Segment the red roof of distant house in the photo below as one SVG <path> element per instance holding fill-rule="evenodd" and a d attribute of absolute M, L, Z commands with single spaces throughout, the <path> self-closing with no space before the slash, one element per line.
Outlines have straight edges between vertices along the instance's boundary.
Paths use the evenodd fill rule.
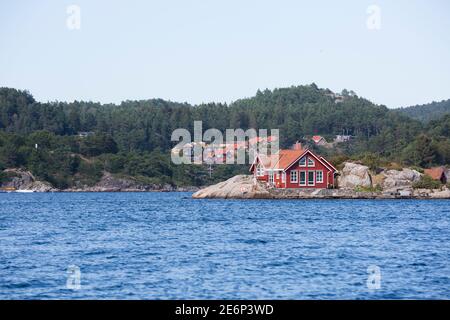
<path fill-rule="evenodd" d="M 316 143 L 318 143 L 320 140 L 325 139 L 321 136 L 316 136 L 318 135 L 314 136 L 313 135 L 312 140 Z"/>
<path fill-rule="evenodd" d="M 435 168 L 426 169 L 425 168 L 424 173 L 429 176 L 435 180 L 441 180 L 442 176 L 445 175 L 445 168 L 443 167 L 433 167 Z"/>

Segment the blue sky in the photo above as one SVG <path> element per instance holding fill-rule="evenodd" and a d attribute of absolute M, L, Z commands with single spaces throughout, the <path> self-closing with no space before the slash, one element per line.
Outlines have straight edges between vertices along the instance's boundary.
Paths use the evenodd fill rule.
<path fill-rule="evenodd" d="M 160 98 L 183 102 L 227 102 L 254 95 L 257 89 L 273 88 L 312 83 L 338 91 L 347 88 L 377 103 L 393 107 L 412 105 L 450 98 L 450 2 L 445 0 L 417 1 L 350 1 L 234 1 L 194 1 L 184 0 L 146 1 L 54 0 L 30 1 L 20 0 L 10 1 L 0 0 L 0 86 L 28 89 L 39 101 L 62 101 L 85 100 L 116 103 L 128 99 Z M 81 30 L 70 30 L 67 26 L 67 6 L 77 4 L 81 10 Z M 366 24 L 369 15 L 366 8 L 376 4 L 381 10 L 379 30 L 370 30 Z"/>

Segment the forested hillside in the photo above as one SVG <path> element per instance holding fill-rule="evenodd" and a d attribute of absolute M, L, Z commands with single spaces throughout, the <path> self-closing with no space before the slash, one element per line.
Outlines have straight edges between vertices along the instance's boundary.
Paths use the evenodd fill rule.
<path fill-rule="evenodd" d="M 440 102 L 434 102 L 427 104 L 421 105 L 417 105 L 398 109 L 398 111 L 414 119 L 419 120 L 425 122 L 429 122 L 429 121 L 438 119 L 443 116 L 450 113 L 450 99 L 448 100 L 444 100 Z"/>
<path fill-rule="evenodd" d="M 203 120 L 203 129 L 216 128 L 223 131 L 227 128 L 276 128 L 280 130 L 282 148 L 289 146 L 306 135 L 318 134 L 331 136 L 345 132 L 356 137 L 351 142 L 342 144 L 337 149 L 320 151 L 335 159 L 350 157 L 380 161 L 393 161 L 409 165 L 426 166 L 450 163 L 449 117 L 425 125 L 402 114 L 371 102 L 345 90 L 338 100 L 332 92 L 313 85 L 260 91 L 253 97 L 236 101 L 229 105 L 216 103 L 197 105 L 178 103 L 156 99 L 140 101 L 125 101 L 119 105 L 78 102 L 69 103 L 61 102 L 44 103 L 36 102 L 30 93 L 8 88 L 0 88 L 0 168 L 21 167 L 31 170 L 34 174 L 60 188 L 81 184 L 91 184 L 98 180 L 103 170 L 120 175 L 129 175 L 150 183 L 168 183 L 178 185 L 199 185 L 211 183 L 246 170 L 246 166 L 215 165 L 211 179 L 205 167 L 192 165 L 178 166 L 171 164 L 169 150 L 175 144 L 170 141 L 172 131 L 177 128 L 192 129 L 194 120 Z M 94 132 L 86 137 L 80 138 L 78 132 Z"/>

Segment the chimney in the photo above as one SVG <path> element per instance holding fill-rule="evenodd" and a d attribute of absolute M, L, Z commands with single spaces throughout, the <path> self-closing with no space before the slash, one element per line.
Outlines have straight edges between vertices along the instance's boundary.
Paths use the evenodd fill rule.
<path fill-rule="evenodd" d="M 293 150 L 301 150 L 302 148 L 302 146 L 300 142 L 298 140 L 293 146 Z"/>

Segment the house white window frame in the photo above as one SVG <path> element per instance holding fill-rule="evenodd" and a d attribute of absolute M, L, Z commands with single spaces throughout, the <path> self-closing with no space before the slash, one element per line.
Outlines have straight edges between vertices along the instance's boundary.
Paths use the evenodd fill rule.
<path fill-rule="evenodd" d="M 268 180 L 269 184 L 274 184 L 275 182 L 275 176 L 273 171 L 269 171 L 268 176 Z"/>
<path fill-rule="evenodd" d="M 307 185 L 310 186 L 315 186 L 315 182 L 316 182 L 315 180 L 316 174 L 314 170 L 309 170 L 311 171 L 307 171 Z M 313 179 L 312 183 L 310 183 L 310 179 L 309 179 L 311 172 L 312 174 Z"/>
<path fill-rule="evenodd" d="M 282 174 L 281 179 L 282 183 L 286 183 L 286 172 L 282 172 Z"/>
<path fill-rule="evenodd" d="M 306 167 L 307 165 L 307 156 L 302 157 L 299 161 L 299 166 L 302 167 Z M 304 160 L 304 162 L 302 165 L 302 160 Z"/>
<path fill-rule="evenodd" d="M 314 182 L 318 183 L 322 183 L 324 182 L 323 179 L 323 170 L 316 170 L 316 175 L 315 179 L 316 181 Z M 320 178 L 321 178 L 319 181 L 318 177 L 320 173 Z"/>
<path fill-rule="evenodd" d="M 310 157 L 308 157 L 307 160 L 307 166 L 310 167 L 314 167 L 315 165 L 315 161 Z"/>
<path fill-rule="evenodd" d="M 291 170 L 290 173 L 290 182 L 293 183 L 298 183 L 299 175 L 297 170 Z M 295 173 L 295 181 L 293 178 L 293 173 Z"/>
<path fill-rule="evenodd" d="M 306 186 L 307 184 L 307 171 L 305 170 L 300 170 L 299 173 L 299 179 L 298 179 L 300 187 L 301 186 Z M 304 173 L 305 175 L 304 183 L 301 182 L 301 174 Z"/>
<path fill-rule="evenodd" d="M 265 175 L 264 172 L 265 171 L 262 165 L 261 164 L 257 164 L 256 169 L 256 176 L 260 177 Z"/>

